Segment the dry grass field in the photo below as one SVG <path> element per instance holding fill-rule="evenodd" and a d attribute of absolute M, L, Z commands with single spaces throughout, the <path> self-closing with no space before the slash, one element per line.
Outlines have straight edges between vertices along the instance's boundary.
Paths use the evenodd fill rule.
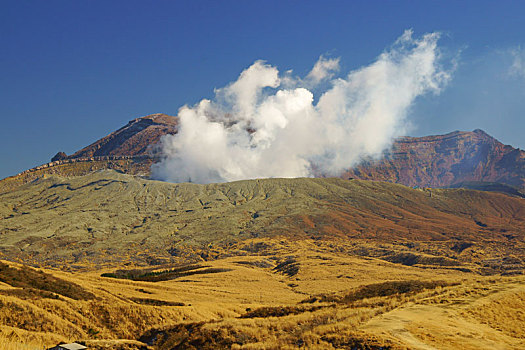
<path fill-rule="evenodd" d="M 289 245 L 267 239 L 259 239 L 249 243 L 273 245 L 278 248 L 270 255 L 258 253 L 227 257 L 203 263 L 191 272 L 212 268 L 219 272 L 188 274 L 154 282 L 100 276 L 121 269 L 131 270 L 129 266 L 121 266 L 114 269 L 76 272 L 53 270 L 36 271 L 29 280 L 32 286 L 15 287 L 4 282 L 0 287 L 0 330 L 2 346 L 7 349 L 39 349 L 61 342 L 78 341 L 95 348 L 140 349 L 212 349 L 223 348 L 268 349 L 296 348 L 343 349 L 475 349 L 486 348 L 519 349 L 525 347 L 525 276 L 486 276 L 438 267 L 429 269 L 424 266 L 408 266 L 368 257 L 364 258 L 333 251 L 313 240 L 298 241 Z M 39 276 L 60 281 L 47 286 L 37 283 Z M 5 262 L 12 269 L 30 269 L 17 264 Z M 156 271 L 166 271 L 176 266 L 161 266 Z"/>

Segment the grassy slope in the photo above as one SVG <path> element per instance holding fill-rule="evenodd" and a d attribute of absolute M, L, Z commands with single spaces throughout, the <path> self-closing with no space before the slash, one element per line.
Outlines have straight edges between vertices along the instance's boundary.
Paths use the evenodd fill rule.
<path fill-rule="evenodd" d="M 451 188 L 462 188 L 483 191 L 499 192 L 508 194 L 513 196 L 517 196 L 525 199 L 525 188 L 520 189 L 516 187 L 509 185 L 503 183 L 489 182 L 467 181 L 469 182 L 463 182 L 459 183 L 449 186 L 444 187 Z"/>
<path fill-rule="evenodd" d="M 490 253 L 498 258 L 498 251 L 511 249 L 513 254 L 522 255 L 525 226 L 525 201 L 502 194 L 463 190 L 417 190 L 394 184 L 354 180 L 328 179 L 271 179 L 242 181 L 233 183 L 204 185 L 188 184 L 172 184 L 147 180 L 110 171 L 102 171 L 85 176 L 70 178 L 52 177 L 41 179 L 0 196 L 0 246 L 7 258 L 40 261 L 56 261 L 62 259 L 67 261 L 102 263 L 117 260 L 148 261 L 154 259 L 168 261 L 181 256 L 198 256 L 191 249 L 201 249 L 215 245 L 224 247 L 248 238 L 284 236 L 290 239 L 333 239 L 380 240 L 384 243 L 401 242 L 429 242 L 450 248 L 460 241 L 491 242 Z"/>
<path fill-rule="evenodd" d="M 139 282 L 100 277 L 100 271 L 70 273 L 53 270 L 45 270 L 61 280 L 75 283 L 97 297 L 89 300 L 62 298 L 57 299 L 0 294 L 0 340 L 50 346 L 61 341 L 84 341 L 97 346 L 108 340 L 134 348 L 126 339 L 148 341 L 154 349 L 177 348 L 228 348 L 233 347 L 258 348 L 349 348 L 353 346 L 390 346 L 395 349 L 410 348 L 503 348 L 517 349 L 523 346 L 525 319 L 515 309 L 522 310 L 525 293 L 523 277 L 485 277 L 438 268 L 433 270 L 390 263 L 378 259 L 350 256 L 345 253 L 336 253 L 311 241 L 302 241 L 290 246 L 267 238 L 265 243 L 278 245 L 274 255 L 250 254 L 207 262 L 210 266 L 230 270 L 224 273 L 192 275 L 186 278 L 159 282 Z M 427 281 L 415 285 L 413 290 L 393 287 L 385 296 L 376 296 L 373 286 L 386 281 Z M 275 270 L 279 262 L 292 255 L 300 267 L 297 274 L 288 276 Z M 184 304 L 184 306 L 152 306 L 134 302 L 143 298 Z M 428 281 L 441 281 L 450 286 L 434 287 Z M 253 311 L 264 307 L 261 317 L 253 317 Z M 16 289 L 2 284 L 0 291 Z M 314 298 L 320 301 L 303 303 Z"/>
<path fill-rule="evenodd" d="M 89 174 L 95 171 L 106 169 L 112 169 L 131 174 L 149 175 L 151 165 L 152 161 L 148 159 L 142 160 L 124 159 L 122 160 L 105 160 L 83 161 L 72 163 L 67 163 L 32 171 L 8 177 L 0 180 L 0 194 L 12 191 L 18 187 L 36 180 L 40 178 L 52 175 L 69 177 L 72 176 L 81 176 Z"/>

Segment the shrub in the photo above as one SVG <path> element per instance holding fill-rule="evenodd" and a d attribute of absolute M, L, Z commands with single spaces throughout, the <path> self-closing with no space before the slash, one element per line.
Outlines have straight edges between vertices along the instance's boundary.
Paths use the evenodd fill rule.
<path fill-rule="evenodd" d="M 54 293 L 77 300 L 86 300 L 93 299 L 95 296 L 78 285 L 74 283 L 63 280 L 40 270 L 35 270 L 26 266 L 20 268 L 16 268 L 0 262 L 0 281 L 8 284 L 14 287 L 24 288 Z"/>

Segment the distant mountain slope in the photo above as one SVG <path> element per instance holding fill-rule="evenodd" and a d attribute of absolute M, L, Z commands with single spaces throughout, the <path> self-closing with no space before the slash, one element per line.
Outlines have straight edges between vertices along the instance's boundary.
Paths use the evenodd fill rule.
<path fill-rule="evenodd" d="M 525 189 L 525 151 L 503 144 L 483 131 L 478 129 L 472 132 L 455 131 L 445 135 L 418 137 L 403 137 L 395 140 L 390 151 L 386 153 L 384 158 L 378 161 L 369 160 L 345 172 L 341 177 L 346 178 L 350 177 L 368 180 L 375 180 L 399 183 L 409 186 L 430 187 L 444 187 L 463 182 L 475 181 L 482 182 L 498 182 Z M 68 157 L 75 158 L 99 156 L 128 156 L 147 155 L 150 148 L 160 140 L 161 136 L 169 133 L 174 135 L 177 131 L 177 117 L 160 114 L 157 114 L 131 120 L 126 126 Z"/>
<path fill-rule="evenodd" d="M 466 247 L 475 246 L 462 259 L 485 257 L 500 254 L 515 254 L 525 259 L 525 203 L 523 199 L 502 194 L 458 189 L 418 190 L 396 184 L 357 180 L 303 178 L 252 180 L 210 185 L 174 184 L 147 180 L 113 171 L 101 171 L 86 176 L 71 178 L 50 177 L 27 184 L 0 196 L 0 250 L 7 258 L 42 261 L 76 261 L 147 260 L 150 255 L 156 259 L 165 259 L 182 254 L 186 246 L 206 247 L 218 245 L 227 245 L 253 237 L 282 237 L 294 240 L 306 239 L 321 240 L 372 240 L 383 243 L 396 242 L 412 245 L 417 242 L 433 242 L 455 256 Z M 402 262 L 416 257 L 394 256 L 392 262 Z"/>
<path fill-rule="evenodd" d="M 467 181 L 498 182 L 518 187 L 525 188 L 525 151 L 503 144 L 480 129 L 473 132 L 465 132 L 457 131 L 444 135 L 420 137 L 404 137 L 395 141 L 391 151 L 386 154 L 384 158 L 376 162 L 368 161 L 346 172 L 342 177 L 353 177 L 363 179 L 386 181 L 405 184 L 409 186 L 432 187 L 443 187 Z"/>
<path fill-rule="evenodd" d="M 125 126 L 75 153 L 67 158 L 84 158 L 104 156 L 138 156 L 149 155 L 148 151 L 160 140 L 160 137 L 166 134 L 173 134 L 177 132 L 178 118 L 163 114 L 155 114 L 144 117 L 138 118 L 132 120 Z"/>
<path fill-rule="evenodd" d="M 381 160 L 365 160 L 359 165 L 342 173 L 341 178 L 352 178 L 400 183 L 408 186 L 429 187 L 445 187 L 468 182 L 493 182 L 507 184 L 525 191 L 525 151 L 503 144 L 480 129 L 472 132 L 456 131 L 448 134 L 422 137 L 403 137 L 395 140 L 392 147 Z M 0 193 L 8 191 L 45 174 L 70 175 L 85 175 L 92 171 L 102 169 L 115 169 L 130 174 L 148 175 L 150 167 L 158 158 L 155 147 L 163 135 L 177 133 L 178 117 L 161 114 L 154 114 L 132 120 L 127 125 L 69 156 L 60 152 L 48 163 L 0 181 Z"/>
<path fill-rule="evenodd" d="M 128 174 L 148 176 L 152 165 L 155 160 L 155 146 L 163 135 L 177 133 L 178 118 L 164 114 L 154 114 L 131 120 L 128 124 L 69 156 L 63 152 L 59 152 L 52 158 L 51 162 L 40 165 L 13 176 L 0 180 L 0 193 L 11 191 L 19 186 L 32 181 L 46 175 L 77 176 L 82 176 L 101 169 L 114 169 Z"/>

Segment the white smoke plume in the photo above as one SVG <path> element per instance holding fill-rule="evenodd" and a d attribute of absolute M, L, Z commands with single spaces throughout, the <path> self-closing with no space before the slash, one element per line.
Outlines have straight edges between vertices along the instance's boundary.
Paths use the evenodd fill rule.
<path fill-rule="evenodd" d="M 513 76 L 525 79 L 525 49 L 522 49 L 519 45 L 518 47 L 511 50 L 511 54 L 513 59 L 513 61 L 509 71 L 510 75 Z"/>
<path fill-rule="evenodd" d="M 328 59 L 322 56 L 321 55 L 318 61 L 317 61 L 312 69 L 306 77 L 306 82 L 313 86 L 314 86 L 327 79 L 331 79 L 340 68 L 339 65 L 340 58 Z"/>
<path fill-rule="evenodd" d="M 372 64 L 349 73 L 346 77 L 332 79 L 339 66 L 339 59 L 326 59 L 322 56 L 305 79 L 298 79 L 291 89 L 286 76 L 280 76 L 278 69 L 259 60 L 242 72 L 237 80 L 224 88 L 216 90 L 216 97 L 213 101 L 205 99 L 193 107 L 184 106 L 179 110 L 180 126 L 177 135 L 165 135 L 161 141 L 163 159 L 152 167 L 153 178 L 174 182 L 190 182 L 203 183 L 231 181 L 243 179 L 275 177 L 313 177 L 313 170 L 329 175 L 337 175 L 345 169 L 357 164 L 364 157 L 378 157 L 391 145 L 393 138 L 402 135 L 407 124 L 406 117 L 410 107 L 418 96 L 431 92 L 436 93 L 451 79 L 450 72 L 441 67 L 438 45 L 439 33 L 431 33 L 414 39 L 412 31 L 408 30 Z M 306 89 L 326 79 L 331 79 L 328 90 L 321 92 L 316 104 L 312 92 Z"/>

